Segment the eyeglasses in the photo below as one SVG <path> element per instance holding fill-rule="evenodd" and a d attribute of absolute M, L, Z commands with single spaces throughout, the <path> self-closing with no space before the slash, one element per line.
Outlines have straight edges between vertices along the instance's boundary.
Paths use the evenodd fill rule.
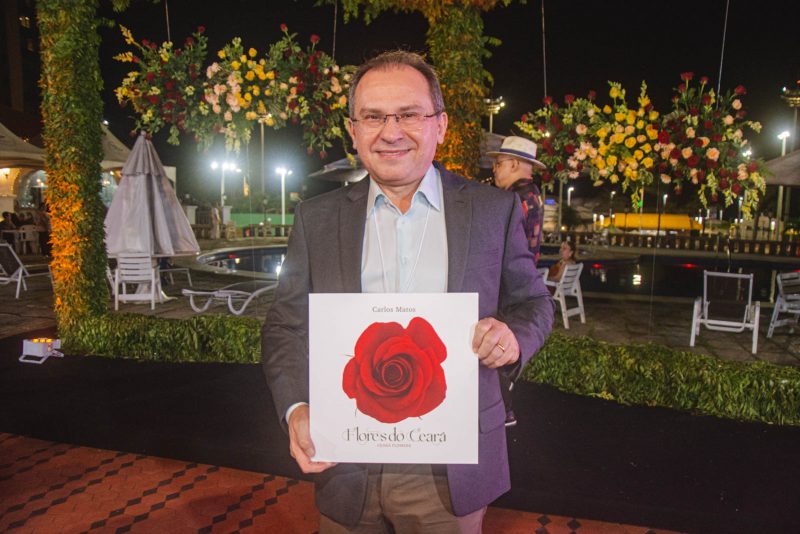
<path fill-rule="evenodd" d="M 493 163 L 493 168 L 497 168 L 498 167 L 504 162 L 508 161 L 512 161 L 513 158 L 508 158 L 504 159 L 496 159 Z"/>
<path fill-rule="evenodd" d="M 354 124 L 359 125 L 366 130 L 378 130 L 384 127 L 387 122 L 389 117 L 393 117 L 401 129 L 406 130 L 412 130 L 421 126 L 425 120 L 437 116 L 443 112 L 437 111 L 428 115 L 418 112 L 406 112 L 394 114 L 368 114 L 360 119 L 350 119 Z"/>

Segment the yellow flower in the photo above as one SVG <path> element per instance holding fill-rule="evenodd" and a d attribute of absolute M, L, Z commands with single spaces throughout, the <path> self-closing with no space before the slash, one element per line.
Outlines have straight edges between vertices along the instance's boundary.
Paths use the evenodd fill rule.
<path fill-rule="evenodd" d="M 638 150 L 638 149 L 634 151 L 634 156 L 633 154 L 634 159 L 638 161 L 643 159 L 642 158 L 644 157 L 644 153 L 640 150 Z"/>
<path fill-rule="evenodd" d="M 605 156 L 608 150 L 608 145 L 601 143 L 598 149 L 598 154 L 602 155 L 600 156 Z"/>
<path fill-rule="evenodd" d="M 605 168 L 606 164 L 604 159 L 599 157 L 600 158 L 596 158 L 595 163 L 595 165 L 599 171 Z"/>
<path fill-rule="evenodd" d="M 225 59 L 226 55 L 225 51 L 223 50 L 219 50 L 217 54 L 220 59 Z"/>
<path fill-rule="evenodd" d="M 651 152 L 652 148 L 650 144 L 648 143 L 646 143 L 641 146 L 642 151 L 646 154 Z"/>
<path fill-rule="evenodd" d="M 245 79 L 248 81 L 253 81 L 255 77 L 255 73 L 251 70 L 252 71 L 247 71 L 245 75 Z"/>
<path fill-rule="evenodd" d="M 654 140 L 658 138 L 658 132 L 656 129 L 649 126 L 646 130 L 647 137 L 651 140 Z"/>
<path fill-rule="evenodd" d="M 245 118 L 248 120 L 252 120 L 250 121 L 256 120 L 258 116 L 257 113 L 256 113 L 252 111 L 248 111 L 247 113 L 246 111 Z"/>
<path fill-rule="evenodd" d="M 245 93 L 244 98 L 246 101 L 250 102 L 252 99 L 252 95 L 248 92 L 249 93 Z"/>
<path fill-rule="evenodd" d="M 604 114 L 609 114 L 612 112 L 612 108 L 608 105 L 605 105 L 602 110 Z"/>
<path fill-rule="evenodd" d="M 615 99 L 619 97 L 619 91 L 617 87 L 616 86 L 612 86 L 609 92 L 609 96 L 613 99 Z"/>
<path fill-rule="evenodd" d="M 649 113 L 648 119 L 651 121 L 654 121 L 658 119 L 659 115 L 658 111 L 652 110 Z"/>
<path fill-rule="evenodd" d="M 611 155 L 606 159 L 607 164 L 609 167 L 613 167 L 617 165 L 618 160 L 617 156 L 613 155 Z"/>
<path fill-rule="evenodd" d="M 338 102 L 341 106 L 345 106 L 347 102 L 347 98 L 345 95 L 341 95 L 339 98 Z"/>
<path fill-rule="evenodd" d="M 605 128 L 602 128 L 598 129 L 596 134 L 598 138 L 603 139 L 607 136 L 608 132 Z"/>
<path fill-rule="evenodd" d="M 274 71 L 271 70 L 266 73 L 266 78 L 270 80 L 272 80 L 275 78 L 275 74 Z"/>
<path fill-rule="evenodd" d="M 610 177 L 610 181 L 613 185 L 614 184 L 618 183 L 619 179 L 619 176 L 616 174 L 612 174 Z"/>
<path fill-rule="evenodd" d="M 625 114 L 621 112 L 617 112 L 614 116 L 616 121 L 619 122 L 621 122 L 625 120 L 626 116 Z"/>
<path fill-rule="evenodd" d="M 241 65 L 238 61 L 235 60 L 231 62 L 231 68 L 234 70 L 239 70 L 239 69 Z"/>
<path fill-rule="evenodd" d="M 133 62 L 133 53 L 131 52 L 126 52 L 117 55 L 112 58 L 116 60 L 123 62 Z"/>
<path fill-rule="evenodd" d="M 641 134 L 636 137 L 636 141 L 639 143 L 643 143 L 646 142 L 647 139 L 645 135 Z"/>
<path fill-rule="evenodd" d="M 258 70 L 257 73 L 258 78 L 263 81 L 264 80 L 267 78 L 267 74 L 264 73 L 263 70 Z"/>
<path fill-rule="evenodd" d="M 621 144 L 626 141 L 625 140 L 625 135 L 622 133 L 617 133 L 612 136 L 612 140 L 614 143 Z"/>
<path fill-rule="evenodd" d="M 254 85 L 255 86 L 252 86 L 251 90 L 253 94 L 253 95 L 258 96 L 260 93 L 260 89 L 259 87 Z"/>
<path fill-rule="evenodd" d="M 649 157 L 645 157 L 642 161 L 642 165 L 647 169 L 651 169 L 654 165 L 654 161 L 653 159 Z"/>
<path fill-rule="evenodd" d="M 639 175 L 638 171 L 634 170 L 632 172 L 631 170 L 631 175 L 630 177 L 632 181 L 636 181 L 637 180 Z"/>
<path fill-rule="evenodd" d="M 625 146 L 630 149 L 634 147 L 636 143 L 636 139 L 632 137 L 628 137 L 624 142 Z"/>
<path fill-rule="evenodd" d="M 625 135 L 632 135 L 635 131 L 635 130 L 634 126 L 630 125 L 629 125 L 625 127 L 623 131 L 624 131 Z"/>
<path fill-rule="evenodd" d="M 168 62 L 169 58 L 169 54 L 166 51 L 162 51 L 160 55 L 160 57 L 164 63 Z"/>
<path fill-rule="evenodd" d="M 242 63 L 246 63 L 247 61 L 247 56 L 244 54 L 243 53 L 240 57 L 240 62 Z"/>
<path fill-rule="evenodd" d="M 271 115 L 268 115 L 265 122 L 266 122 L 267 126 L 273 127 L 272 126 L 274 125 L 274 121 Z"/>
<path fill-rule="evenodd" d="M 646 95 L 642 97 L 641 97 L 639 102 L 641 107 L 643 108 L 647 106 L 650 102 L 650 100 L 648 96 Z"/>
<path fill-rule="evenodd" d="M 628 125 L 633 125 L 636 121 L 636 113 L 632 111 L 629 111 L 628 115 L 627 113 L 626 121 Z"/>
<path fill-rule="evenodd" d="M 256 49 L 251 47 L 248 51 L 248 53 L 250 57 L 254 57 L 257 55 L 257 51 Z"/>
<path fill-rule="evenodd" d="M 639 129 L 643 129 L 645 124 L 643 120 L 638 120 L 636 123 L 636 128 Z"/>

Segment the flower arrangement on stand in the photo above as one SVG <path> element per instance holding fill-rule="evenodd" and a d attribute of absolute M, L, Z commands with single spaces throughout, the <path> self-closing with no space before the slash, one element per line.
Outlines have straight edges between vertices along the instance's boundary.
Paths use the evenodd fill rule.
<path fill-rule="evenodd" d="M 634 207 L 640 208 L 644 189 L 653 182 L 653 175 L 658 156 L 659 121 L 659 113 L 655 110 L 648 96 L 646 83 L 642 82 L 636 108 L 629 108 L 626 102 L 626 92 L 619 83 L 609 82 L 610 87 L 609 94 L 613 103 L 602 108 L 602 123 L 595 131 L 597 142 L 597 156 L 591 161 L 590 172 L 597 186 L 607 181 L 613 184 L 621 183 L 623 191 L 631 190 L 631 200 Z"/>
<path fill-rule="evenodd" d="M 673 111 L 664 117 L 664 127 L 660 135 L 662 160 L 658 169 L 660 179 L 667 184 L 672 184 L 677 191 L 681 190 L 686 181 L 698 187 L 698 195 L 704 206 L 723 200 L 726 207 L 740 199 L 743 218 L 750 218 L 765 190 L 764 165 L 763 160 L 751 160 L 746 151 L 748 141 L 744 136 L 745 129 L 760 132 L 761 126 L 758 122 L 745 120 L 746 114 L 741 100 L 746 91 L 741 85 L 719 97 L 708 84 L 708 77 L 701 76 L 697 85 L 692 85 L 694 73 L 686 72 L 681 74 L 682 83 L 676 88 L 676 93 L 673 97 Z"/>
<path fill-rule="evenodd" d="M 576 179 L 588 168 L 588 164 L 597 156 L 597 150 L 591 139 L 599 117 L 599 109 L 594 103 L 595 94 L 592 90 L 586 98 L 577 98 L 573 95 L 565 95 L 564 106 L 560 106 L 547 95 L 544 99 L 544 106 L 537 111 L 525 114 L 515 124 L 521 132 L 533 139 L 539 146 L 538 158 L 548 169 L 541 171 L 536 170 L 541 176 L 543 187 L 552 190 L 554 180 L 564 181 Z"/>
<path fill-rule="evenodd" d="M 118 101 L 123 106 L 130 103 L 136 113 L 136 130 L 154 133 L 165 127 L 169 127 L 169 143 L 178 144 L 180 130 L 196 131 L 204 121 L 197 105 L 204 92 L 204 82 L 202 73 L 207 51 L 207 40 L 202 26 L 190 37 L 185 40 L 183 48 L 175 47 L 173 43 L 168 41 L 158 45 L 143 39 L 141 43 L 137 42 L 128 28 L 121 26 L 121 31 L 126 43 L 138 50 L 125 52 L 113 57 L 118 61 L 132 63 L 137 70 L 130 71 L 115 90 Z"/>

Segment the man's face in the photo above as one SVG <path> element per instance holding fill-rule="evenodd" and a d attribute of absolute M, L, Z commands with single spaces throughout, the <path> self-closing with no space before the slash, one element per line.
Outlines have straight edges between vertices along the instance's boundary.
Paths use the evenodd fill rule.
<path fill-rule="evenodd" d="M 443 112 L 435 116 L 425 119 L 412 127 L 398 124 L 394 116 L 389 116 L 384 124 L 377 128 L 371 128 L 362 122 L 348 122 L 348 128 L 361 161 L 374 180 L 381 186 L 395 187 L 413 184 L 421 180 L 433 161 L 437 145 L 443 142 L 447 124 L 447 115 Z M 361 78 L 355 93 L 355 117 L 357 121 L 368 116 L 382 116 L 388 114 L 415 113 L 431 116 L 435 111 L 425 77 L 414 68 L 403 65 L 386 69 L 373 69 Z"/>
<path fill-rule="evenodd" d="M 513 184 L 515 180 L 513 171 L 517 164 L 517 162 L 514 158 L 507 156 L 497 156 L 493 164 L 493 170 L 495 185 L 502 189 L 509 189 Z"/>

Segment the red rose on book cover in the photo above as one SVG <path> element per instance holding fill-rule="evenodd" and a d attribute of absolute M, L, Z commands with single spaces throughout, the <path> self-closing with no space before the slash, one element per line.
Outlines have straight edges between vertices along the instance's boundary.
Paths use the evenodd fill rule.
<path fill-rule="evenodd" d="M 384 423 L 396 423 L 411 417 L 419 417 L 432 411 L 445 400 L 447 387 L 445 375 L 441 365 L 447 356 L 446 347 L 430 323 L 423 318 L 413 317 L 406 328 L 395 322 L 375 322 L 368 326 L 356 340 L 354 357 L 344 367 L 343 378 L 343 390 L 349 398 L 355 399 L 358 410 Z"/>

